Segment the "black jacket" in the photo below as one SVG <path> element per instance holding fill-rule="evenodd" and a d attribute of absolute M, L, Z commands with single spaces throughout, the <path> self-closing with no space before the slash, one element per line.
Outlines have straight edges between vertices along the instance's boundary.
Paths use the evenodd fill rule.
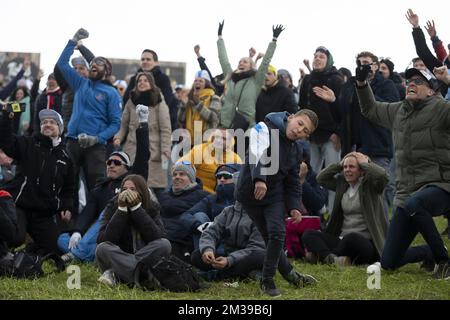
<path fill-rule="evenodd" d="M 178 103 L 173 91 L 170 81 L 169 77 L 160 70 L 162 69 L 158 66 L 155 66 L 151 71 L 155 81 L 156 86 L 160 89 L 164 97 L 164 99 L 169 109 L 171 121 L 171 127 L 174 131 L 177 127 L 177 121 Z M 131 78 L 127 89 L 124 94 L 123 99 L 123 104 L 124 106 L 130 97 L 130 92 L 135 88 L 136 84 L 136 74 Z M 138 73 L 144 71 L 139 68 Z"/>
<path fill-rule="evenodd" d="M 245 206 L 263 206 L 278 202 L 285 202 L 287 210 L 296 209 L 300 211 L 300 207 L 302 192 L 299 175 L 299 167 L 303 157 L 301 145 L 294 141 L 289 140 L 285 135 L 288 115 L 287 111 L 286 112 L 272 113 L 266 116 L 264 123 L 271 129 L 279 129 L 279 149 L 277 155 L 271 154 L 273 146 L 269 146 L 268 156 L 277 157 L 279 166 L 276 174 L 270 175 L 264 175 L 260 170 L 264 167 L 259 161 L 257 165 L 249 164 L 249 151 L 246 152 L 245 165 L 242 166 L 237 184 L 235 198 Z M 266 182 L 267 190 L 265 197 L 261 200 L 256 200 L 254 196 L 254 190 L 255 182 L 259 180 Z M 258 130 L 260 124 L 259 123 L 251 130 Z M 252 148 L 252 140 L 250 140 L 250 151 Z"/>
<path fill-rule="evenodd" d="M 365 154 L 371 157 L 380 157 L 393 158 L 393 147 L 392 134 L 390 130 L 375 124 L 371 122 L 362 115 L 355 87 L 355 78 L 353 77 L 343 86 L 339 100 L 339 108 L 343 113 L 341 141 L 342 146 L 341 151 L 342 157 L 352 151 L 352 147 L 356 145 L 356 150 Z M 377 73 L 374 78 L 370 83 L 370 85 L 377 101 L 384 102 L 395 102 L 400 101 L 398 91 L 392 80 L 388 79 L 384 79 L 381 73 Z"/>
<path fill-rule="evenodd" d="M 83 235 L 97 219 L 110 200 L 117 194 L 119 193 L 122 181 L 128 174 L 137 174 L 142 176 L 147 182 L 148 172 L 148 162 L 150 155 L 148 134 L 149 130 L 147 125 L 139 127 L 136 131 L 137 146 L 136 149 L 136 157 L 132 168 L 125 174 L 115 179 L 107 178 L 99 182 L 96 186 L 88 195 L 87 201 L 86 205 L 80 214 L 74 227 L 73 232 L 78 232 Z"/>
<path fill-rule="evenodd" d="M 297 104 L 295 100 L 295 96 L 293 91 L 287 87 L 279 80 L 274 86 L 267 88 L 263 88 L 260 93 L 257 100 L 256 105 L 256 112 L 255 121 L 258 122 L 263 121 L 266 115 L 272 112 L 279 112 L 286 111 L 293 114 L 297 111 Z"/>
<path fill-rule="evenodd" d="M 124 251 L 128 253 L 134 253 L 147 244 L 152 241 L 165 237 L 165 230 L 160 215 L 158 203 L 151 202 L 151 207 L 146 210 L 140 207 L 133 211 L 124 212 L 118 209 L 117 200 L 117 195 L 107 206 L 105 210 L 105 214 L 100 228 L 97 243 L 108 241 L 119 246 Z"/>
<path fill-rule="evenodd" d="M 16 211 L 14 201 L 9 193 L 4 191 L 5 190 L 0 190 L 0 257 L 2 257 L 7 253 L 8 244 L 13 242 L 18 231 Z"/>
<path fill-rule="evenodd" d="M 57 211 L 64 210 L 69 210 L 73 213 L 74 204 L 75 182 L 73 166 L 72 161 L 66 152 L 64 143 L 61 143 L 54 148 L 51 139 L 39 133 L 29 137 L 19 136 L 12 134 L 11 122 L 7 115 L 3 114 L 0 123 L 0 147 L 7 155 L 16 160 L 21 169 L 18 175 L 9 183 L 4 188 L 13 195 L 17 206 L 37 213 L 43 217 L 53 216 Z"/>
<path fill-rule="evenodd" d="M 301 84 L 299 95 L 299 109 L 311 109 L 316 113 L 319 119 L 318 127 L 311 136 L 311 141 L 315 143 L 320 144 L 327 142 L 333 133 L 339 134 L 340 118 L 340 114 L 338 108 L 337 98 L 339 95 L 342 84 L 342 78 L 334 66 L 328 70 L 321 72 L 313 72 L 309 75 L 306 75 Z M 319 87 L 326 86 L 332 90 L 336 96 L 336 100 L 333 104 L 323 100 L 314 94 L 313 88 L 318 86 Z"/>

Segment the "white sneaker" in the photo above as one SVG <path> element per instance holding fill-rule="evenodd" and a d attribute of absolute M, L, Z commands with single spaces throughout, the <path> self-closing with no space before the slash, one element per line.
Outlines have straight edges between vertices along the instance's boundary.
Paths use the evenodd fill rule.
<path fill-rule="evenodd" d="M 367 267 L 367 271 L 366 272 L 371 274 L 376 272 L 380 272 L 381 270 L 381 263 L 379 262 L 375 262 L 375 263 L 370 265 Z"/>
<path fill-rule="evenodd" d="M 111 287 L 117 285 L 117 281 L 114 273 L 113 270 L 109 269 L 108 269 L 98 278 L 98 282 L 105 284 Z"/>

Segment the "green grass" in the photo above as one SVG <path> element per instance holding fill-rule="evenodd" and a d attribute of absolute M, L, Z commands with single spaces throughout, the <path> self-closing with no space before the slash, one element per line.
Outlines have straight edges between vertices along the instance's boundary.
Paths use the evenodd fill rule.
<path fill-rule="evenodd" d="M 314 275 L 319 281 L 316 286 L 300 289 L 291 288 L 278 274 L 276 280 L 283 295 L 281 299 L 289 300 L 306 299 L 320 300 L 343 299 L 369 300 L 376 299 L 418 299 L 422 300 L 435 299 L 449 300 L 450 296 L 450 282 L 431 279 L 430 275 L 419 269 L 419 264 L 413 264 L 406 266 L 395 272 L 381 271 L 381 290 L 368 290 L 366 283 L 368 277 L 365 266 L 344 268 L 322 265 L 308 265 L 296 260 L 294 264 L 297 270 Z M 53 300 L 60 299 L 119 300 L 158 300 L 162 299 L 181 300 L 208 300 L 212 299 L 235 300 L 259 300 L 267 298 L 260 295 L 256 281 L 240 282 L 237 288 L 226 286 L 224 282 L 213 283 L 210 288 L 197 293 L 144 292 L 135 288 L 130 288 L 124 285 L 113 288 L 109 288 L 97 282 L 99 271 L 92 265 L 80 264 L 81 272 L 81 289 L 68 289 L 66 283 L 69 273 L 51 273 L 46 277 L 34 280 L 19 280 L 7 278 L 0 279 L 0 299 L 31 299 Z M 441 232 L 445 227 L 446 221 L 442 218 L 436 218 L 436 222 Z M 420 236 L 415 240 L 415 244 L 424 243 Z M 448 248 L 450 241 L 444 236 L 445 243 Z M 46 265 L 45 270 L 50 271 L 52 266 Z"/>

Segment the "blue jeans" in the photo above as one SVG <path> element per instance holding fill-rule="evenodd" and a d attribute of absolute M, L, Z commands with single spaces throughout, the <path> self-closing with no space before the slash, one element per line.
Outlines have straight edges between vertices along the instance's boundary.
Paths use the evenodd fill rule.
<path fill-rule="evenodd" d="M 416 193 L 406 200 L 403 207 L 397 207 L 390 224 L 386 240 L 381 259 L 381 264 L 384 269 L 396 269 L 408 263 L 418 262 L 423 260 L 431 254 L 436 264 L 449 261 L 448 253 L 434 222 L 433 217 L 444 214 L 450 210 L 450 194 L 438 187 L 430 186 Z M 422 235 L 428 246 L 420 246 L 408 248 L 418 233 Z"/>
<path fill-rule="evenodd" d="M 70 250 L 69 248 L 70 234 L 66 233 L 61 234 L 58 239 L 57 242 L 59 249 L 65 253 L 71 252 L 78 260 L 86 262 L 93 262 L 95 258 L 95 254 L 97 242 L 97 239 L 103 217 L 103 211 L 96 221 L 88 230 L 83 236 L 79 242 L 77 247 Z"/>

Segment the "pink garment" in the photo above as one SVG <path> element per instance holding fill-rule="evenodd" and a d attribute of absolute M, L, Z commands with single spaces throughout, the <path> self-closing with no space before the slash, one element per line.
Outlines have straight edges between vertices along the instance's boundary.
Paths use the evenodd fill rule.
<path fill-rule="evenodd" d="M 301 242 L 301 237 L 303 233 L 307 230 L 320 230 L 320 217 L 310 216 L 304 216 L 300 223 L 294 223 L 292 219 L 286 219 L 286 230 L 285 245 L 287 252 L 287 257 L 297 257 L 305 255 Z"/>

